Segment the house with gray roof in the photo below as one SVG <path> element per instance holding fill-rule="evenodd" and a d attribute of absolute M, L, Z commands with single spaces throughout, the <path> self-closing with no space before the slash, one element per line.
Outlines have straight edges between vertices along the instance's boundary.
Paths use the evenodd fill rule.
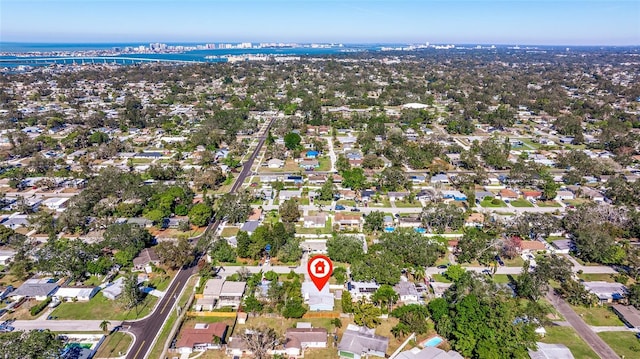
<path fill-rule="evenodd" d="M 415 347 L 410 350 L 399 353 L 394 359 L 463 359 L 463 356 L 456 352 L 452 350 L 448 352 L 438 348 L 434 347 L 426 347 L 422 349 Z"/>
<path fill-rule="evenodd" d="M 22 284 L 19 288 L 9 294 L 8 297 L 16 297 L 19 299 L 24 297 L 29 298 L 33 298 L 38 301 L 43 301 L 48 297 L 53 295 L 57 291 L 59 287 L 57 283 L 51 278 L 44 278 L 42 279 L 29 279 Z"/>
<path fill-rule="evenodd" d="M 376 335 L 374 329 L 349 324 L 343 335 L 338 347 L 338 354 L 340 358 L 359 359 L 365 357 L 378 357 L 385 358 L 389 342 L 389 338 Z"/>
<path fill-rule="evenodd" d="M 241 230 L 247 232 L 249 235 L 256 231 L 256 230 L 259 226 L 260 222 L 258 221 L 246 221 L 242 226 L 240 229 Z"/>
<path fill-rule="evenodd" d="M 573 359 L 574 357 L 570 350 L 565 345 L 561 344 L 549 344 L 537 342 L 537 350 L 528 349 L 528 352 L 531 359 Z"/>

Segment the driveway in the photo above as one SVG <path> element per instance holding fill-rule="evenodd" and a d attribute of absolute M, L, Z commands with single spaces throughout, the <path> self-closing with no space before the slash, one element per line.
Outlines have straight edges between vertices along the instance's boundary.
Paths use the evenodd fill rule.
<path fill-rule="evenodd" d="M 25 330 L 48 329 L 57 332 L 75 332 L 96 331 L 100 331 L 101 320 L 17 320 L 11 324 L 18 330 Z M 116 321 L 110 320 L 109 330 L 121 325 L 122 321 Z"/>

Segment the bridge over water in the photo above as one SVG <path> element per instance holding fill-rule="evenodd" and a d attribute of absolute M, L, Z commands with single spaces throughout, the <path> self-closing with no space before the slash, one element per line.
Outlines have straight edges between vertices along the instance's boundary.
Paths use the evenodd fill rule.
<path fill-rule="evenodd" d="M 119 64 L 152 63 L 173 63 L 184 64 L 205 63 L 205 61 L 168 59 L 156 58 L 129 57 L 121 56 L 88 56 L 86 57 L 27 57 L 5 58 L 0 59 L 0 64 L 4 63 L 19 64 L 83 64 L 108 63 Z"/>

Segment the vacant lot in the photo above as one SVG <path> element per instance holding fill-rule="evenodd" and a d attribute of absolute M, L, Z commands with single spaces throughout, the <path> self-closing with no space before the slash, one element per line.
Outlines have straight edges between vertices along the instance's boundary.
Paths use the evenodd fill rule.
<path fill-rule="evenodd" d="M 546 336 L 540 340 L 542 343 L 563 344 L 568 347 L 576 359 L 598 359 L 598 355 L 580 338 L 573 328 L 569 327 L 561 327 L 555 326 L 546 328 L 547 332 Z"/>
<path fill-rule="evenodd" d="M 635 333 L 631 332 L 603 332 L 598 334 L 618 355 L 624 358 L 638 358 L 640 351 L 640 340 L 635 337 Z"/>

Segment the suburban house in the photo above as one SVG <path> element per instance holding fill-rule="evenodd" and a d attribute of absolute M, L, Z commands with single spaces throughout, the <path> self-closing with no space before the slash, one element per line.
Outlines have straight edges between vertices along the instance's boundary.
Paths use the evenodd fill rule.
<path fill-rule="evenodd" d="M 375 330 L 351 324 L 349 324 L 344 333 L 338 345 L 338 354 L 340 358 L 359 359 L 365 357 L 378 357 L 385 358 L 389 342 L 389 338 L 375 335 Z"/>
<path fill-rule="evenodd" d="M 547 250 L 545 244 L 539 241 L 534 240 L 530 241 L 522 240 L 521 242 L 520 240 L 518 246 L 521 253 L 529 253 L 541 251 L 545 251 Z"/>
<path fill-rule="evenodd" d="M 352 281 L 347 283 L 347 289 L 351 294 L 353 300 L 369 299 L 374 292 L 377 291 L 380 286 L 374 282 L 360 282 Z"/>
<path fill-rule="evenodd" d="M 430 189 L 421 189 L 416 195 L 416 199 L 420 201 L 430 201 L 434 200 L 436 196 L 434 191 Z"/>
<path fill-rule="evenodd" d="M 407 228 L 417 228 L 422 226 L 422 222 L 421 219 L 415 216 L 410 216 L 412 217 L 400 217 L 398 220 L 398 227 Z"/>
<path fill-rule="evenodd" d="M 463 359 L 464 357 L 457 352 L 452 350 L 448 352 L 438 348 L 434 347 L 425 347 L 422 349 L 418 347 L 415 347 L 410 350 L 399 353 L 394 359 Z"/>
<path fill-rule="evenodd" d="M 556 196 L 555 199 L 558 200 L 571 200 L 575 199 L 575 195 L 572 191 L 566 190 L 559 190 L 556 192 Z"/>
<path fill-rule="evenodd" d="M 280 159 L 274 158 L 268 160 L 267 163 L 268 168 L 275 169 L 282 168 L 284 165 L 284 161 Z"/>
<path fill-rule="evenodd" d="M 254 232 L 255 232 L 258 227 L 259 227 L 260 223 L 258 220 L 248 220 L 250 221 L 246 221 L 241 227 L 240 230 L 246 232 L 250 235 Z"/>
<path fill-rule="evenodd" d="M 494 195 L 493 193 L 489 191 L 480 190 L 475 192 L 475 197 L 477 201 L 482 201 L 487 197 L 494 197 Z"/>
<path fill-rule="evenodd" d="M 584 282 L 582 283 L 587 291 L 594 294 L 599 298 L 600 304 L 604 304 L 618 302 L 622 300 L 627 296 L 628 290 L 626 286 L 621 283 L 616 282 L 612 283 L 601 281 L 592 281 L 590 282 Z"/>
<path fill-rule="evenodd" d="M 288 200 L 294 198 L 301 198 L 302 196 L 302 190 L 281 190 L 278 197 L 280 201 L 283 201 Z"/>
<path fill-rule="evenodd" d="M 181 354 L 189 354 L 195 351 L 203 351 L 211 349 L 220 349 L 224 343 L 224 338 L 226 337 L 228 325 L 219 322 L 217 323 L 197 323 L 191 328 L 183 328 L 181 331 L 175 346 Z"/>
<path fill-rule="evenodd" d="M 555 253 L 565 254 L 569 254 L 570 252 L 574 247 L 573 241 L 569 239 L 566 239 L 562 240 L 557 240 L 553 241 L 551 245 L 555 249 Z"/>
<path fill-rule="evenodd" d="M 523 194 L 524 199 L 529 200 L 537 200 L 541 198 L 542 196 L 542 192 L 538 191 L 530 190 L 525 190 L 527 191 L 522 191 L 522 196 Z"/>
<path fill-rule="evenodd" d="M 405 304 L 416 304 L 419 302 L 420 296 L 414 283 L 402 279 L 399 283 L 394 286 L 394 290 L 398 293 L 399 301 Z"/>
<path fill-rule="evenodd" d="M 453 199 L 456 201 L 465 201 L 467 198 L 465 194 L 457 190 L 445 190 L 441 192 L 442 194 L 442 198 L 445 199 Z"/>
<path fill-rule="evenodd" d="M 361 223 L 361 214 L 357 213 L 337 212 L 334 217 L 334 223 L 338 225 L 338 230 L 353 229 L 359 230 Z"/>
<path fill-rule="evenodd" d="M 503 189 L 499 191 L 499 198 L 503 200 L 510 201 L 516 200 L 520 197 L 519 196 L 515 191 L 508 189 Z"/>
<path fill-rule="evenodd" d="M 58 290 L 59 286 L 53 279 L 49 278 L 45 278 L 41 279 L 29 279 L 24 282 L 20 287 L 9 294 L 8 297 L 16 297 L 19 299 L 24 297 L 29 298 L 33 298 L 38 301 L 42 301 L 51 296 Z"/>
<path fill-rule="evenodd" d="M 160 259 L 153 248 L 146 248 L 141 251 L 137 257 L 133 259 L 134 270 L 139 271 L 145 270 L 148 274 L 152 271 L 151 266 L 152 264 L 157 266 L 160 262 Z"/>
<path fill-rule="evenodd" d="M 452 284 L 453 283 L 434 282 L 430 282 L 429 285 L 430 285 L 432 289 L 434 294 L 432 295 L 436 298 L 442 298 L 444 294 L 449 288 Z"/>
<path fill-rule="evenodd" d="M 309 281 L 302 282 L 301 288 L 302 296 L 305 303 L 309 305 L 310 311 L 332 311 L 334 308 L 334 296 L 330 293 L 328 284 L 324 286 L 321 291 L 318 290 L 314 283 Z"/>
<path fill-rule="evenodd" d="M 483 227 L 484 223 L 484 215 L 481 213 L 472 213 L 465 221 L 465 226 L 472 227 L 476 227 L 478 228 Z"/>
<path fill-rule="evenodd" d="M 244 294 L 246 286 L 246 282 L 239 282 L 225 281 L 223 284 L 219 294 L 219 300 L 217 306 L 218 308 L 225 307 L 232 307 L 237 308 L 241 304 L 242 298 Z"/>
<path fill-rule="evenodd" d="M 296 328 L 287 328 L 285 335 L 285 339 L 283 345 L 286 353 L 288 357 L 297 357 L 302 355 L 305 349 L 310 348 L 327 348 L 327 340 L 328 336 L 327 329 L 323 328 L 312 328 L 310 323 L 303 323 L 301 322 L 297 324 Z"/>
<path fill-rule="evenodd" d="M 102 290 L 102 295 L 108 299 L 112 300 L 116 300 L 121 294 L 123 289 L 124 279 L 124 277 L 119 277 L 111 284 L 106 287 Z"/>
<path fill-rule="evenodd" d="M 306 228 L 324 228 L 326 224 L 327 218 L 328 217 L 324 214 L 318 214 L 320 215 L 306 216 L 303 219 L 304 222 L 303 227 Z"/>
<path fill-rule="evenodd" d="M 629 328 L 636 329 L 640 329 L 640 311 L 634 307 L 630 305 L 613 304 L 611 307 L 618 316 Z"/>
<path fill-rule="evenodd" d="M 196 300 L 196 304 L 195 307 L 197 311 L 203 311 L 201 310 L 211 311 L 215 308 L 215 304 L 219 298 L 220 292 L 225 281 L 224 279 L 219 279 L 215 278 L 207 280 L 203 289 L 202 296 Z"/>
<path fill-rule="evenodd" d="M 537 348 L 536 350 L 528 349 L 528 354 L 531 359 L 547 359 L 551 358 L 566 359 L 573 359 L 574 357 L 568 347 L 562 344 L 549 344 L 540 342 L 536 342 Z"/>
<path fill-rule="evenodd" d="M 60 287 L 56 292 L 54 296 L 61 301 L 89 301 L 99 291 L 100 287 Z"/>
<path fill-rule="evenodd" d="M 432 184 L 448 184 L 451 182 L 450 181 L 447 175 L 443 173 L 439 174 L 437 174 L 431 177 L 430 182 Z"/>
<path fill-rule="evenodd" d="M 306 170 L 312 170 L 319 167 L 319 161 L 316 159 L 305 159 L 299 162 L 299 167 L 300 167 Z"/>
<path fill-rule="evenodd" d="M 64 211 L 65 207 L 66 209 L 66 204 L 69 200 L 69 198 L 50 198 L 45 200 L 41 203 L 41 204 L 47 207 L 48 209 L 53 210 L 59 212 Z"/>
<path fill-rule="evenodd" d="M 388 192 L 387 195 L 390 201 L 397 201 L 395 200 L 401 201 L 408 197 L 409 197 L 410 193 L 408 192 Z"/>

